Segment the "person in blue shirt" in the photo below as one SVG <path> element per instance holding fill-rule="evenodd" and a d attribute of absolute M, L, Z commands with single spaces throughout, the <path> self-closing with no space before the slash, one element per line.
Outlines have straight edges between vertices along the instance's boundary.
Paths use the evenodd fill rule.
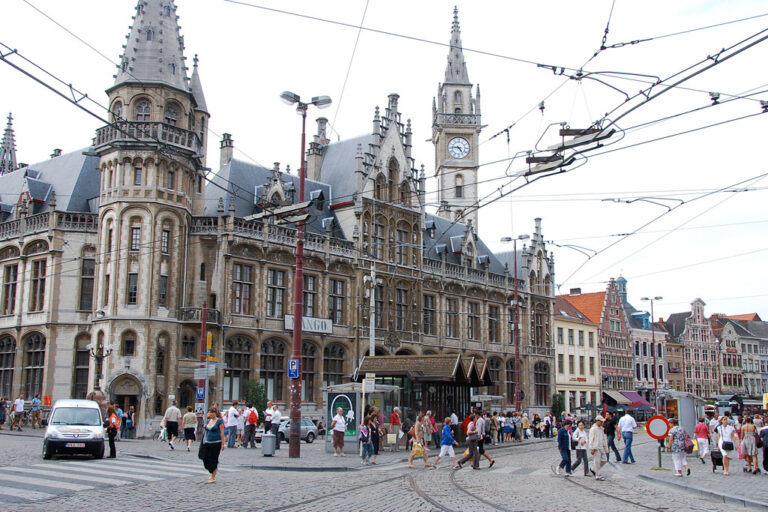
<path fill-rule="evenodd" d="M 566 419 L 563 424 L 557 432 L 557 439 L 558 449 L 561 455 L 561 461 L 556 470 L 556 474 L 560 475 L 562 469 L 565 469 L 565 476 L 569 478 L 572 474 L 571 461 L 571 428 L 572 422 L 570 419 Z"/>
<path fill-rule="evenodd" d="M 225 430 L 224 423 L 215 407 L 208 409 L 207 417 L 207 421 L 204 427 L 204 434 L 200 449 L 200 453 L 205 468 L 211 474 L 206 483 L 210 484 L 215 483 L 220 452 L 225 449 L 227 441 L 227 435 Z"/>
<path fill-rule="evenodd" d="M 40 395 L 36 394 L 31 402 L 31 409 L 30 407 L 31 414 L 31 423 L 33 428 L 42 428 L 41 421 L 41 412 L 40 408 L 41 404 Z"/>
<path fill-rule="evenodd" d="M 458 444 L 453 437 L 451 427 L 452 423 L 450 417 L 446 417 L 444 420 L 444 425 L 442 429 L 441 446 L 441 450 L 432 466 L 433 469 L 436 469 L 440 458 L 448 454 L 452 463 L 453 469 L 460 469 L 456 462 L 455 454 L 453 446 Z"/>

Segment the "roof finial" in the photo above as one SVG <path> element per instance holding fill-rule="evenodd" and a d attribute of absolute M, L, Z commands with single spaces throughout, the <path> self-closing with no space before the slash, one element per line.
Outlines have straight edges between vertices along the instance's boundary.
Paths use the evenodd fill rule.
<path fill-rule="evenodd" d="M 454 15 L 451 32 L 450 48 L 448 56 L 448 61 L 445 76 L 445 82 L 449 83 L 470 84 L 463 54 L 458 15 L 458 8 L 454 6 Z"/>
<path fill-rule="evenodd" d="M 196 69 L 198 66 L 198 54 L 195 54 L 193 60 L 193 67 Z"/>
<path fill-rule="evenodd" d="M 0 175 L 15 171 L 17 169 L 17 165 L 15 149 L 15 138 L 12 123 L 12 116 L 9 112 L 7 119 L 7 126 L 5 130 L 2 142 L 0 145 Z"/>

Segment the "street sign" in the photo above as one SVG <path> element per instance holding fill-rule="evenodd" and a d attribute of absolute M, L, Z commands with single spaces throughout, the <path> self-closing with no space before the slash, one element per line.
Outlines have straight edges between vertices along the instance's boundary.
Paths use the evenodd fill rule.
<path fill-rule="evenodd" d="M 655 415 L 648 419 L 646 423 L 646 430 L 649 436 L 657 440 L 661 440 L 667 437 L 670 427 L 669 423 L 666 418 L 660 415 Z"/>
<path fill-rule="evenodd" d="M 363 382 L 363 392 L 366 393 L 374 393 L 375 391 L 375 378 L 371 379 L 370 379 L 366 377 Z"/>
<path fill-rule="evenodd" d="M 299 379 L 299 359 L 292 358 L 288 360 L 288 379 Z"/>
<path fill-rule="evenodd" d="M 376 378 L 376 374 L 371 372 L 367 372 L 365 375 L 365 379 L 374 379 Z"/>
<path fill-rule="evenodd" d="M 205 388 L 203 387 L 197 387 L 196 398 L 196 399 L 201 400 L 203 400 L 205 397 Z"/>

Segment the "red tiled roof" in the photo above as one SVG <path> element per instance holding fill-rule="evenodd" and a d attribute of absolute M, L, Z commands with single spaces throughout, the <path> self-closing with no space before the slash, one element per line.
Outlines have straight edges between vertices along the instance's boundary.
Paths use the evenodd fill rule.
<path fill-rule="evenodd" d="M 567 300 L 569 296 L 565 295 L 556 296 L 555 307 L 555 316 L 583 323 L 594 323 L 587 318 L 587 316 Z"/>
<path fill-rule="evenodd" d="M 591 321 L 596 324 L 600 323 L 601 316 L 605 299 L 606 291 L 601 292 L 587 293 L 572 296 L 570 295 L 561 296 L 566 300 L 583 314 Z"/>
<path fill-rule="evenodd" d="M 734 320 L 751 321 L 761 321 L 761 320 L 757 312 L 753 313 L 749 313 L 745 314 L 734 315 L 722 316 L 725 318 Z"/>

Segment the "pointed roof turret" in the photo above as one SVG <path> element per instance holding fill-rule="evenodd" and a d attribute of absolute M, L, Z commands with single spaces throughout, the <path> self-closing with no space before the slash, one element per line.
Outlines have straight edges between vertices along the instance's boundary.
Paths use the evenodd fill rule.
<path fill-rule="evenodd" d="M 457 7 L 455 7 L 451 33 L 450 49 L 447 60 L 447 65 L 445 75 L 445 83 L 470 84 L 463 53 Z"/>
<path fill-rule="evenodd" d="M 198 56 L 196 53 L 193 60 L 193 70 L 190 81 L 190 90 L 197 105 L 197 110 L 209 113 L 207 107 L 201 83 L 198 72 Z"/>
<path fill-rule="evenodd" d="M 5 130 L 2 142 L 0 146 L 0 175 L 15 171 L 17 169 L 17 165 L 15 149 L 15 139 L 12 124 L 12 116 L 9 112 L 7 120 L 7 126 Z"/>
<path fill-rule="evenodd" d="M 180 34 L 176 9 L 173 0 L 139 0 L 130 30 L 123 52 L 113 88 L 124 83 L 138 82 L 143 83 L 163 84 L 185 91 L 189 91 L 189 86 L 185 63 L 183 38 Z"/>

